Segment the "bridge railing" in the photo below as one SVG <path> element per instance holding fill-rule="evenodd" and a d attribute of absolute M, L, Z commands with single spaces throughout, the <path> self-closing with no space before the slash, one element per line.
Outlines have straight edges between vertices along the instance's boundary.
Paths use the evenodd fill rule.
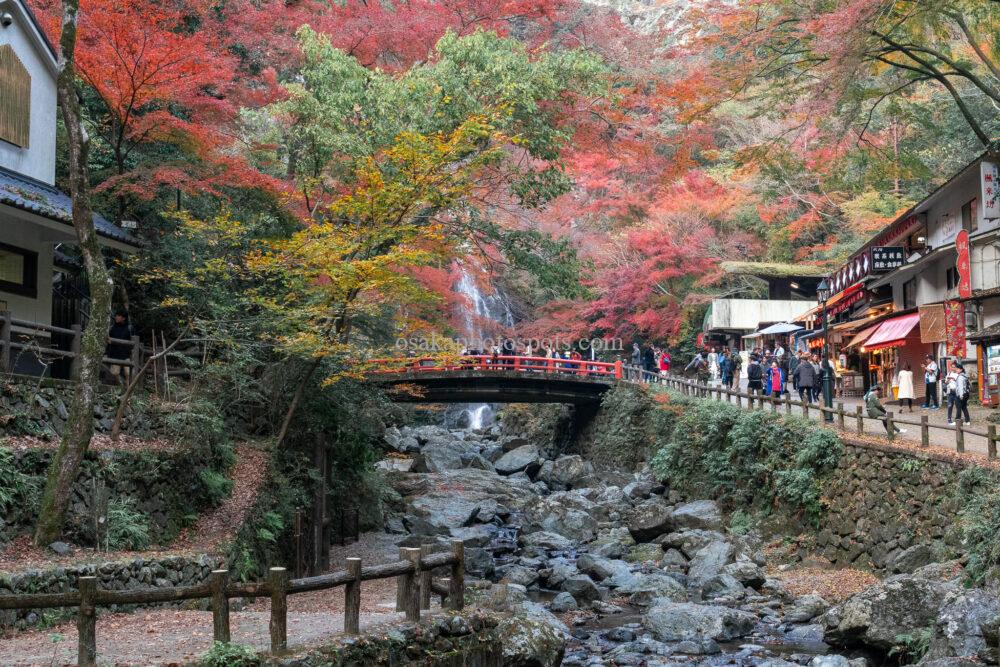
<path fill-rule="evenodd" d="M 368 362 L 373 372 L 379 374 L 402 373 L 424 373 L 475 370 L 533 373 L 545 373 L 620 379 L 624 378 L 624 367 L 621 362 L 603 362 L 580 359 L 567 359 L 531 356 L 511 355 L 467 355 L 448 360 L 438 357 L 379 359 Z"/>

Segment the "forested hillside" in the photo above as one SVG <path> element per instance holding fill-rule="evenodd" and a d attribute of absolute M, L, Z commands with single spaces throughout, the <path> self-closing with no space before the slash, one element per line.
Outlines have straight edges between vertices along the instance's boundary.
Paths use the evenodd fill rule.
<path fill-rule="evenodd" d="M 719 270 L 720 261 L 741 260 L 832 265 L 888 221 L 983 150 L 996 129 L 1000 84 L 995 41 L 998 2 L 937 2 L 741 0 L 737 2 L 580 2 L 573 0 L 358 2 L 83 0 L 78 69 L 85 85 L 84 110 L 92 135 L 91 168 L 96 208 L 115 221 L 136 220 L 147 252 L 118 272 L 118 298 L 159 328 L 194 320 L 224 340 L 265 340 L 303 358 L 342 358 L 412 333 L 450 332 L 456 259 L 474 266 L 509 295 L 524 333 L 675 339 L 711 295 L 750 293 L 756 288 Z M 53 42 L 59 31 L 59 2 L 36 0 L 34 6 Z M 235 331 L 228 314 L 249 309 L 259 316 Z M 199 279 L 211 275 L 224 287 L 215 292 Z"/>

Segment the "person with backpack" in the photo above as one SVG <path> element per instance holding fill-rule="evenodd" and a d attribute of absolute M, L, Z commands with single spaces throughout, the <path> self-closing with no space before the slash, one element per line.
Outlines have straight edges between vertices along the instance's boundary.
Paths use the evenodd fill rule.
<path fill-rule="evenodd" d="M 795 369 L 794 380 L 800 399 L 804 403 L 808 403 L 813 402 L 813 394 L 818 378 L 817 366 L 814 366 L 811 362 L 807 357 L 802 359 Z"/>
<path fill-rule="evenodd" d="M 748 393 L 752 395 L 761 393 L 763 390 L 764 371 L 756 354 L 752 355 L 747 369 L 748 385 Z"/>
<path fill-rule="evenodd" d="M 948 424 L 953 425 L 964 415 L 964 425 L 971 425 L 971 420 L 967 406 L 971 390 L 970 382 L 962 364 L 957 360 L 952 360 L 952 370 L 946 378 L 946 387 L 948 399 Z M 952 411 L 955 407 L 955 421 L 952 420 Z"/>
<path fill-rule="evenodd" d="M 940 409 L 938 394 L 939 367 L 932 355 L 928 354 L 926 357 L 926 363 L 922 365 L 924 371 L 925 393 L 925 399 L 922 408 L 929 409 Z"/>

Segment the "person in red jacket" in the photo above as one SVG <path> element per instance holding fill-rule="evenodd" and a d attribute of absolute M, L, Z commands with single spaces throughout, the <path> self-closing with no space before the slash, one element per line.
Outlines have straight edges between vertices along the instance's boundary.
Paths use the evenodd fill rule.
<path fill-rule="evenodd" d="M 665 375 L 669 372 L 671 359 L 668 351 L 664 350 L 660 353 L 659 362 L 659 370 L 661 375 Z"/>

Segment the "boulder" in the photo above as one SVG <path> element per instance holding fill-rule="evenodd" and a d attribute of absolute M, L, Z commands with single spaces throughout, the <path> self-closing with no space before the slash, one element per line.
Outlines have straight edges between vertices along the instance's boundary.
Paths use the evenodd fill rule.
<path fill-rule="evenodd" d="M 567 578 L 562 584 L 562 589 L 566 592 L 570 593 L 578 602 L 589 602 L 599 599 L 603 597 L 601 590 L 588 575 L 578 574 Z"/>
<path fill-rule="evenodd" d="M 454 441 L 437 441 L 425 446 L 415 457 L 414 471 L 426 473 L 436 473 L 448 470 L 456 470 L 464 467 L 463 456 L 465 452 L 465 447 Z"/>
<path fill-rule="evenodd" d="M 648 562 L 658 562 L 663 558 L 664 552 L 662 546 L 654 543 L 642 543 L 631 547 L 625 557 L 628 561 L 637 563 Z"/>
<path fill-rule="evenodd" d="M 525 567 L 521 565 L 508 565 L 501 568 L 497 568 L 497 572 L 502 577 L 501 581 L 505 583 L 517 584 L 527 588 L 537 581 L 539 577 L 537 569 Z"/>
<path fill-rule="evenodd" d="M 793 605 L 785 615 L 784 620 L 791 623 L 805 623 L 825 613 L 830 607 L 829 603 L 819 595 L 815 594 L 808 594 L 795 599 Z"/>
<path fill-rule="evenodd" d="M 691 640 L 698 641 L 708 639 L 719 641 L 728 641 L 748 635 L 753 631 L 757 621 L 755 616 L 749 613 L 720 606 L 685 603 L 666 602 L 658 603 L 647 611 L 642 620 L 643 626 L 659 641 L 670 642 Z"/>
<path fill-rule="evenodd" d="M 743 585 L 749 587 L 757 589 L 763 585 L 766 579 L 763 569 L 751 561 L 747 560 L 739 560 L 729 564 L 722 568 L 722 573 L 733 577 Z"/>
<path fill-rule="evenodd" d="M 630 534 L 636 542 L 649 542 L 662 535 L 671 531 L 673 527 L 673 517 L 669 507 L 662 499 L 655 497 L 639 503 L 626 513 L 625 520 Z"/>
<path fill-rule="evenodd" d="M 554 493 L 535 503 L 527 512 L 525 529 L 531 531 L 544 531 L 557 533 L 577 542 L 588 542 L 594 538 L 598 529 L 598 522 L 594 515 L 594 504 L 581 494 L 572 491 Z"/>
<path fill-rule="evenodd" d="M 727 541 L 727 537 L 720 532 L 697 529 L 686 529 L 659 537 L 654 541 L 667 548 L 673 548 L 678 550 L 689 559 L 702 548 L 710 543 L 718 541 Z"/>
<path fill-rule="evenodd" d="M 547 461 L 543 463 L 537 478 L 544 482 L 553 490 L 564 490 L 592 485 L 594 481 L 595 471 L 593 465 L 578 455 L 559 456 L 555 461 Z"/>
<path fill-rule="evenodd" d="M 993 637 L 989 637 L 992 626 L 1000 616 L 1000 600 L 995 593 L 980 589 L 955 588 L 950 590 L 944 605 L 938 613 L 937 624 L 926 657 L 930 659 L 946 658 L 956 656 L 976 659 L 985 662 L 995 662 L 996 656 L 990 646 Z"/>
<path fill-rule="evenodd" d="M 562 613 L 578 609 L 578 605 L 574 597 L 567 592 L 561 592 L 554 597 L 550 604 L 551 611 L 558 613 Z"/>
<path fill-rule="evenodd" d="M 538 448 L 533 445 L 525 445 L 507 452 L 494 463 L 494 467 L 500 475 L 512 475 L 519 472 L 524 472 L 530 477 L 534 476 L 539 470 L 541 457 Z"/>
<path fill-rule="evenodd" d="M 721 573 L 724 567 L 732 561 L 734 548 L 730 542 L 722 541 L 715 541 L 706 545 L 696 552 L 691 559 L 688 571 L 688 577 L 693 585 L 699 586 L 709 579 Z"/>
<path fill-rule="evenodd" d="M 547 583 L 550 588 L 558 588 L 569 578 L 578 575 L 579 571 L 574 564 L 565 559 L 551 559 L 545 575 Z"/>
<path fill-rule="evenodd" d="M 503 665 L 513 667 L 557 667 L 562 663 L 567 641 L 566 634 L 554 623 L 535 617 L 525 617 L 515 614 L 502 621 L 498 627 L 498 635 L 503 638 Z"/>
<path fill-rule="evenodd" d="M 677 602 L 686 602 L 688 598 L 686 588 L 680 583 L 669 575 L 658 573 L 635 573 L 631 581 L 617 588 L 615 595 L 628 595 L 630 603 L 642 606 L 648 606 L 662 601 Z"/>
<path fill-rule="evenodd" d="M 673 511 L 674 524 L 679 528 L 703 529 L 708 530 L 721 530 L 723 526 L 722 516 L 718 506 L 713 500 L 699 500 L 679 505 Z"/>
<path fill-rule="evenodd" d="M 742 584 L 732 576 L 727 574 L 720 574 L 710 578 L 701 585 L 701 592 L 704 599 L 710 600 L 722 597 L 727 597 L 735 600 L 741 598 L 746 594 L 746 590 Z"/>
<path fill-rule="evenodd" d="M 488 579 L 493 576 L 495 569 L 494 559 L 491 553 L 483 548 L 466 548 L 464 552 L 465 556 L 465 569 L 472 576 L 483 579 Z"/>
<path fill-rule="evenodd" d="M 914 629 L 925 628 L 935 625 L 940 610 L 944 603 L 949 587 L 945 584 L 908 575 L 895 575 L 855 595 L 827 611 L 818 620 L 826 627 L 825 642 L 837 646 L 848 646 L 861 645 L 888 652 L 898 643 L 897 636 L 913 633 Z"/>
<path fill-rule="evenodd" d="M 536 547 L 549 550 L 558 551 L 571 549 L 574 545 L 568 538 L 556 533 L 545 531 L 538 531 L 521 535 L 520 542 L 527 547 Z"/>
<path fill-rule="evenodd" d="M 660 562 L 661 567 L 666 571 L 684 571 L 688 566 L 688 561 L 681 552 L 676 549 L 670 548 L 664 552 Z"/>
<path fill-rule="evenodd" d="M 846 657 L 839 655 L 831 654 L 829 655 L 825 655 L 815 656 L 809 663 L 809 667 L 850 667 L 851 663 Z"/>
<path fill-rule="evenodd" d="M 493 472 L 475 469 L 461 469 L 432 474 L 414 474 L 393 478 L 393 486 L 404 498 L 412 515 L 425 522 L 427 527 L 443 531 L 446 535 L 452 528 L 458 528 L 477 522 L 480 514 L 495 514 L 501 504 L 506 508 L 519 509 L 535 500 L 536 495 L 529 484 L 501 477 Z"/>
<path fill-rule="evenodd" d="M 930 547 L 925 544 L 916 544 L 900 552 L 894 557 L 889 565 L 890 571 L 894 573 L 904 573 L 908 574 L 912 573 L 916 570 L 933 562 L 933 553 Z"/>
<path fill-rule="evenodd" d="M 627 563 L 623 561 L 600 557 L 589 554 L 583 554 L 577 560 L 576 564 L 578 569 L 582 572 L 591 576 L 598 581 L 602 581 L 615 576 L 625 576 L 629 575 L 631 571 Z"/>
<path fill-rule="evenodd" d="M 498 527 L 492 524 L 480 524 L 478 525 L 454 528 L 450 529 L 450 536 L 454 539 L 460 539 L 464 543 L 466 547 L 484 547 L 490 544 L 499 531 Z"/>

